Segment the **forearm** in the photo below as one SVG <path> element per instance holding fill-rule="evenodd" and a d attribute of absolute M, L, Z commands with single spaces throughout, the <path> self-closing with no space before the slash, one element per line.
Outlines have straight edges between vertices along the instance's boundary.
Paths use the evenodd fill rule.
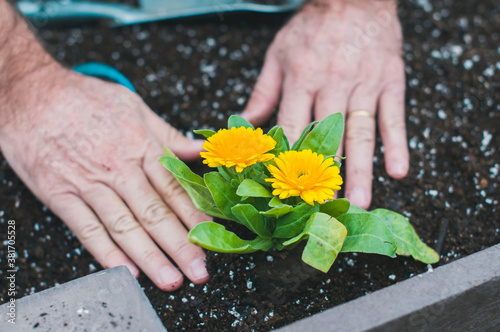
<path fill-rule="evenodd" d="M 396 14 L 397 4 L 397 0 L 306 0 L 304 3 L 302 8 L 307 8 L 314 9 L 318 10 L 322 12 L 326 12 L 332 10 L 337 12 L 341 12 L 346 6 L 353 6 L 358 7 L 365 10 L 389 10 L 391 13 Z"/>
<path fill-rule="evenodd" d="M 38 80 L 34 77 L 43 77 L 43 72 L 49 73 L 52 66 L 58 68 L 59 66 L 47 52 L 43 48 L 30 30 L 28 26 L 15 10 L 4 0 L 0 0 L 0 119 L 0 129 L 15 118 L 16 107 L 13 107 L 19 99 L 33 94 L 32 92 L 41 87 L 43 80 Z"/>

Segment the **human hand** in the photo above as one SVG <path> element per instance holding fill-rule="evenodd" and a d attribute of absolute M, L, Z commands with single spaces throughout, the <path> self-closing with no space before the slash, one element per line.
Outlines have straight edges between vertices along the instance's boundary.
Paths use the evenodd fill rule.
<path fill-rule="evenodd" d="M 405 87 L 404 64 L 401 58 L 402 35 L 394 1 L 378 1 L 321 0 L 308 2 L 277 35 L 267 53 L 263 68 L 247 106 L 241 116 L 258 125 L 268 120 L 279 101 L 278 124 L 282 126 L 291 141 L 296 141 L 305 127 L 313 118 L 318 121 L 333 113 L 341 112 L 346 119 L 345 148 L 347 160 L 345 193 L 351 202 L 363 208 L 368 208 L 371 200 L 371 188 L 375 139 L 375 115 L 378 108 L 378 123 L 384 147 L 386 169 L 389 175 L 395 178 L 402 178 L 407 174 L 409 166 L 409 154 L 407 144 L 404 111 L 404 93 Z M 342 155 L 342 147 L 337 154 Z"/>
<path fill-rule="evenodd" d="M 162 290 L 173 291 L 182 284 L 183 276 L 159 248 L 164 250 L 190 280 L 198 284 L 206 282 L 209 277 L 205 267 L 203 250 L 188 241 L 186 227 L 190 229 L 200 222 L 212 219 L 196 209 L 187 194 L 171 174 L 157 161 L 162 154 L 162 146 L 166 145 L 182 159 L 193 159 L 199 156 L 202 141 L 190 141 L 152 112 L 137 95 L 123 87 L 69 71 L 54 63 L 41 68 L 17 81 L 3 107 L 15 111 L 9 121 L 0 124 L 0 147 L 9 164 L 35 195 L 66 223 L 85 247 L 105 268 L 124 265 L 137 277 L 140 269 Z"/>

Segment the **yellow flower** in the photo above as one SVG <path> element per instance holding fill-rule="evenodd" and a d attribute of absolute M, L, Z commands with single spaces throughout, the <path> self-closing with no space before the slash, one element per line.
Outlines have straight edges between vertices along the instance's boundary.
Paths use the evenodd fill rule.
<path fill-rule="evenodd" d="M 263 133 L 261 128 L 255 129 L 242 127 L 238 128 L 224 129 L 220 130 L 215 134 L 208 138 L 202 147 L 208 152 L 200 152 L 201 157 L 204 158 L 203 163 L 208 164 L 209 167 L 217 167 L 222 166 L 231 167 L 235 167 L 237 172 L 242 172 L 244 168 L 260 162 L 271 160 L 275 156 L 267 152 L 275 148 L 276 142 L 273 138 Z"/>
<path fill-rule="evenodd" d="M 270 165 L 267 167 L 273 177 L 265 180 L 272 183 L 273 190 L 272 194 L 282 199 L 292 196 L 300 196 L 307 203 L 311 205 L 316 201 L 322 204 L 326 200 L 333 199 L 334 191 L 340 190 L 343 181 L 337 166 L 333 166 L 334 162 L 333 158 L 328 158 L 325 160 L 323 155 L 315 153 L 310 150 L 303 150 L 299 151 L 286 151 L 274 159 L 276 166 Z"/>

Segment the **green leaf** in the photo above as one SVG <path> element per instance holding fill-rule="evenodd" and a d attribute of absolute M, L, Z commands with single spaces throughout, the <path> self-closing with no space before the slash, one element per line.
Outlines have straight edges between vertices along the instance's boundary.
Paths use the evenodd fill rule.
<path fill-rule="evenodd" d="M 432 264 L 439 261 L 439 255 L 432 249 L 419 239 L 418 235 L 408 220 L 402 215 L 392 211 L 384 209 L 377 209 L 370 212 L 372 214 L 377 216 L 388 226 L 392 233 L 397 244 L 397 250 L 395 254 L 407 256 L 411 256 L 417 260 L 427 264 Z"/>
<path fill-rule="evenodd" d="M 273 126 L 275 127 L 271 128 L 267 134 L 268 135 L 273 138 L 276 142 L 277 143 L 274 149 L 269 152 L 277 156 L 282 152 L 288 151 L 290 149 L 288 140 L 282 128 L 278 126 Z"/>
<path fill-rule="evenodd" d="M 247 173 L 245 175 L 246 178 L 249 178 L 261 184 L 269 186 L 269 183 L 264 180 L 270 176 L 266 174 L 265 173 L 266 168 L 265 163 L 257 163 L 246 168 L 245 171 L 248 169 Z"/>
<path fill-rule="evenodd" d="M 189 232 L 188 237 L 189 241 L 206 249 L 218 252 L 227 253 L 251 253 L 260 250 L 267 250 L 273 246 L 273 242 L 259 237 L 251 241 L 241 239 L 234 233 L 226 230 L 224 226 L 220 224 L 212 222 L 203 222 L 198 224 Z"/>
<path fill-rule="evenodd" d="M 204 136 L 206 138 L 208 138 L 216 134 L 216 132 L 212 130 L 204 129 L 200 129 L 202 130 L 196 130 L 192 131 L 196 134 L 198 134 Z"/>
<path fill-rule="evenodd" d="M 273 207 L 272 209 L 262 212 L 258 212 L 262 215 L 266 217 L 271 217 L 278 218 L 288 213 L 292 212 L 293 208 L 291 205 L 281 205 L 279 206 Z"/>
<path fill-rule="evenodd" d="M 354 252 L 373 253 L 395 257 L 396 245 L 390 229 L 386 225 L 386 224 L 377 217 L 369 213 L 347 213 L 336 218 L 347 228 L 347 236 L 342 249 L 342 252 Z"/>
<path fill-rule="evenodd" d="M 302 258 L 305 263 L 325 273 L 327 273 L 333 263 L 340 252 L 347 234 L 347 230 L 344 225 L 334 218 L 324 213 L 319 212 L 313 214 L 308 221 L 304 229 L 300 234 L 282 244 L 286 247 L 290 247 L 304 239 L 308 239 L 307 243 L 302 254 Z"/>
<path fill-rule="evenodd" d="M 322 120 L 307 136 L 301 145 L 299 150 L 309 149 L 316 153 L 324 155 L 324 156 L 336 154 L 340 144 L 344 128 L 344 119 L 341 113 L 335 113 Z"/>
<path fill-rule="evenodd" d="M 233 214 L 236 217 L 236 221 L 240 223 L 245 226 L 257 235 L 266 238 L 270 238 L 271 234 L 267 229 L 264 223 L 264 220 L 257 210 L 253 205 L 247 204 L 238 204 L 233 206 L 231 210 Z"/>
<path fill-rule="evenodd" d="M 240 196 L 259 197 L 272 197 L 272 194 L 262 185 L 254 181 L 249 179 L 244 179 L 238 187 L 236 194 Z"/>
<path fill-rule="evenodd" d="M 200 176 L 192 172 L 186 164 L 175 157 L 166 156 L 159 159 L 160 163 L 171 172 L 188 194 L 196 207 L 203 212 L 216 217 L 227 218 L 216 208 L 214 200 L 204 181 Z"/>
<path fill-rule="evenodd" d="M 344 225 L 331 216 L 321 213 L 316 213 L 311 217 L 313 220 L 308 230 L 309 238 L 302 254 L 302 260 L 307 264 L 325 273 L 328 272 L 335 260 L 342 247 L 347 234 L 347 231 Z"/>
<path fill-rule="evenodd" d="M 224 214 L 226 218 L 234 221 L 235 217 L 231 211 L 232 207 L 240 202 L 240 197 L 236 193 L 236 189 L 228 182 L 217 172 L 211 172 L 204 175 L 205 182 L 211 194 L 218 209 Z"/>
<path fill-rule="evenodd" d="M 324 213 L 336 218 L 337 217 L 341 215 L 346 213 L 349 209 L 350 205 L 349 201 L 347 199 L 343 198 L 344 199 L 336 199 L 325 203 L 320 205 L 320 212 Z"/>
<path fill-rule="evenodd" d="M 246 128 L 250 128 L 254 129 L 254 127 L 245 119 L 239 116 L 235 115 L 231 115 L 228 120 L 228 129 L 234 128 L 232 127 L 238 128 L 242 127 L 242 126 Z"/>
<path fill-rule="evenodd" d="M 316 204 L 312 206 L 306 203 L 303 203 L 293 208 L 292 212 L 278 219 L 276 224 L 276 228 L 273 234 L 273 237 L 282 238 L 290 238 L 300 233 L 304 228 L 307 221 L 312 214 L 319 211 L 319 206 Z"/>
<path fill-rule="evenodd" d="M 369 212 L 355 205 L 353 205 L 351 204 L 348 211 L 347 210 L 347 214 L 358 213 L 367 213 Z"/>
<path fill-rule="evenodd" d="M 216 168 L 226 181 L 231 182 L 232 178 L 231 174 L 230 174 L 225 166 L 220 166 Z"/>
<path fill-rule="evenodd" d="M 313 122 L 311 122 L 303 131 L 298 141 L 295 142 L 292 147 L 292 150 L 299 151 L 302 144 L 305 139 L 309 133 L 311 129 L 314 125 L 318 124 L 320 122 L 315 121 Z"/>
<path fill-rule="evenodd" d="M 283 205 L 283 204 L 279 198 L 278 196 L 274 196 L 269 202 L 269 207 L 275 207 Z"/>
<path fill-rule="evenodd" d="M 163 153 L 164 155 L 169 157 L 176 158 L 178 159 L 176 155 L 166 146 L 163 146 Z"/>

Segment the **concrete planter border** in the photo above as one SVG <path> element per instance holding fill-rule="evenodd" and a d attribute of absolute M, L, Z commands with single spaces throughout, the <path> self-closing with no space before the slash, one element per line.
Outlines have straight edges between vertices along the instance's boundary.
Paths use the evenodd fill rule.
<path fill-rule="evenodd" d="M 336 332 L 349 331 L 494 331 L 500 331 L 500 244 L 440 267 L 433 271 L 412 278 L 304 319 L 279 329 L 280 332 L 294 332 L 335 330 Z"/>

